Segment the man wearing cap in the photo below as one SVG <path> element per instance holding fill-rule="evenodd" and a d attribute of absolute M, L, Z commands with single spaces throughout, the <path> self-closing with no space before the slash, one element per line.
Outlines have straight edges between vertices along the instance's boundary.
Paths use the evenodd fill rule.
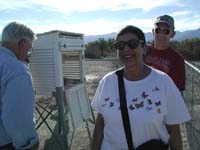
<path fill-rule="evenodd" d="M 147 46 L 146 51 L 145 58 L 145 62 L 146 64 L 151 66 L 168 74 L 174 82 L 180 91 L 183 91 L 185 88 L 185 71 L 184 60 L 182 56 L 170 46 L 170 39 L 172 39 L 175 35 L 175 30 L 174 21 L 173 17 L 172 17 L 168 15 L 164 15 L 156 18 L 156 20 L 154 24 L 154 28 L 152 30 L 154 38 L 153 44 L 151 46 Z"/>
<path fill-rule="evenodd" d="M 185 68 L 184 61 L 183 57 L 170 46 L 170 39 L 174 37 L 175 35 L 174 19 L 170 16 L 168 15 L 164 15 L 156 18 L 156 20 L 154 24 L 154 28 L 152 30 L 154 38 L 153 44 L 150 46 L 146 46 L 146 53 L 144 57 L 144 61 L 147 65 L 151 66 L 168 74 L 181 92 L 185 89 Z M 181 150 L 183 149 L 182 144 L 182 140 L 181 136 L 180 127 L 177 123 L 176 125 L 167 125 L 168 132 L 171 133 L 171 137 L 169 142 L 170 144 L 174 149 Z"/>

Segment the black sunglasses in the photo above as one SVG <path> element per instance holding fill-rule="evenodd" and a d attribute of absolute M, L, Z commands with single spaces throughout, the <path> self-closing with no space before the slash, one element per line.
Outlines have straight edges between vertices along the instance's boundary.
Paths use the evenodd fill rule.
<path fill-rule="evenodd" d="M 170 29 L 168 28 L 163 29 L 159 28 L 155 28 L 155 30 L 156 34 L 163 33 L 166 35 L 168 35 L 170 33 Z"/>
<path fill-rule="evenodd" d="M 126 47 L 127 44 L 129 48 L 134 49 L 138 47 L 139 43 L 143 43 L 145 41 L 134 39 L 132 39 L 128 41 L 118 41 L 114 44 L 115 48 L 121 51 L 125 49 L 124 48 Z"/>

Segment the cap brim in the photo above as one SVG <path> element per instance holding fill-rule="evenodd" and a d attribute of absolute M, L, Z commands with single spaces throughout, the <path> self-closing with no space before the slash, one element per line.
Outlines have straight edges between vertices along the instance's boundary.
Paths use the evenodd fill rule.
<path fill-rule="evenodd" d="M 163 23 L 167 24 L 170 28 L 174 29 L 174 27 L 172 25 L 165 21 L 156 21 L 158 22 L 154 22 L 156 23 L 154 24 Z"/>

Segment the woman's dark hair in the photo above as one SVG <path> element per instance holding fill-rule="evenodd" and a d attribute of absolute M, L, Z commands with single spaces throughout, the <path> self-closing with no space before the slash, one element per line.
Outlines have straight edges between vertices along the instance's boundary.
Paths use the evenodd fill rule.
<path fill-rule="evenodd" d="M 116 40 L 118 40 L 119 36 L 123 35 L 127 33 L 132 33 L 136 35 L 138 39 L 143 41 L 143 45 L 142 43 L 143 46 L 145 42 L 146 44 L 145 36 L 142 30 L 135 26 L 129 25 L 120 30 L 118 34 L 116 36 Z"/>

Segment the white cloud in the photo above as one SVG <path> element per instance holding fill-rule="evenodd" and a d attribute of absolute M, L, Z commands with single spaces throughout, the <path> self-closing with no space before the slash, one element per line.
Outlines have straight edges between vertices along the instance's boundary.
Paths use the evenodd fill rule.
<path fill-rule="evenodd" d="M 29 0 L 17 0 L 19 1 L 11 0 L 2 1 L 4 0 L 0 1 L 0 7 L 1 5 L 0 10 L 11 10 L 9 9 L 13 10 L 12 9 L 27 8 L 31 8 L 32 6 Z"/>
<path fill-rule="evenodd" d="M 45 25 L 44 23 L 40 25 L 36 24 L 31 26 L 33 29 L 33 30 L 38 32 L 39 33 L 46 32 L 52 30 L 59 30 L 73 32 L 82 33 L 86 35 L 91 35 L 104 34 L 113 32 L 117 32 L 122 28 L 127 25 L 133 25 L 137 26 L 143 30 L 145 32 L 151 32 L 152 27 L 155 20 L 154 19 L 138 19 L 132 18 L 123 22 L 106 20 L 105 18 L 98 18 L 100 19 L 84 22 L 82 22 L 77 24 L 61 23 L 63 22 L 53 24 L 49 24 L 48 25 L 48 20 L 45 21 L 47 22 Z M 200 20 L 200 16 L 196 16 L 196 20 L 195 18 L 194 21 L 189 20 L 192 18 L 179 19 L 175 20 L 176 30 L 180 31 L 184 31 L 192 29 L 196 29 L 199 28 Z"/>
<path fill-rule="evenodd" d="M 40 25 L 38 28 L 38 25 L 33 25 L 31 26 L 33 30 L 38 32 L 39 33 L 40 33 L 52 30 L 60 30 L 64 31 L 75 32 L 82 33 L 88 35 L 103 34 L 112 32 L 116 32 L 121 24 L 114 22 L 106 20 L 103 18 L 95 20 L 91 21 L 83 22 L 77 24 L 61 23 L 50 24 L 46 24 Z"/>
<path fill-rule="evenodd" d="M 3 1 L 0 2 L 1 9 L 12 9 L 29 8 L 37 6 L 42 6 L 44 10 L 45 9 L 67 13 L 76 11 L 81 12 L 85 12 L 101 10 L 106 10 L 104 9 L 111 10 L 122 10 L 138 8 L 145 10 L 149 10 L 157 7 L 177 4 L 179 4 L 175 2 L 179 0 L 130 0 L 80 0 L 30 0 L 17 0 L 19 1 L 11 0 L 7 0 L 6 3 Z"/>
<path fill-rule="evenodd" d="M 16 9 L 29 8 L 33 8 L 33 10 L 37 10 L 37 8 L 44 9 L 48 14 L 48 10 L 54 11 L 58 11 L 63 13 L 63 18 L 73 17 L 73 14 L 65 15 L 65 13 L 80 12 L 88 12 L 92 13 L 93 11 L 102 10 L 100 11 L 107 10 L 121 10 L 138 8 L 141 9 L 141 15 L 145 11 L 155 10 L 155 8 L 163 6 L 169 6 L 169 8 L 177 6 L 184 8 L 183 11 L 170 11 L 170 14 L 175 17 L 175 22 L 177 30 L 181 31 L 189 29 L 194 29 L 198 27 L 200 23 L 200 19 L 199 13 L 194 14 L 194 12 L 189 11 L 184 7 L 184 3 L 179 0 L 133 0 L 72 0 L 19 0 L 18 1 L 12 0 L 6 0 L 6 2 L 0 1 L 0 9 Z M 46 32 L 52 30 L 61 30 L 65 31 L 82 33 L 88 35 L 104 34 L 114 32 L 116 32 L 126 25 L 132 24 L 141 28 L 145 32 L 151 32 L 155 18 L 145 19 L 141 17 L 141 19 L 130 18 L 125 21 L 116 21 L 105 19 L 104 17 L 96 18 L 92 20 L 86 22 L 82 21 L 76 24 L 70 23 L 70 20 L 66 19 L 54 20 L 48 16 L 46 20 L 42 19 L 42 23 L 36 15 L 34 19 L 30 17 L 29 20 L 20 20 L 24 23 L 31 27 L 35 32 L 39 33 Z M 5 24 L 6 23 L 11 21 L 10 20 L 2 19 L 0 26 L 0 32 Z M 149 11 L 145 14 L 148 15 Z M 189 14 L 192 17 L 188 17 Z M 27 13 L 23 15 L 28 15 Z M 17 20 L 17 14 L 16 17 Z"/>
<path fill-rule="evenodd" d="M 185 11 L 181 11 L 173 12 L 172 15 L 174 17 L 183 16 L 192 14 L 192 12 L 191 11 L 183 10 Z"/>
<path fill-rule="evenodd" d="M 200 13 L 199 15 L 195 15 L 190 17 L 186 17 L 181 19 L 177 19 L 175 22 L 176 28 L 178 31 L 184 31 L 189 30 L 196 29 L 200 27 L 199 24 L 200 26 Z"/>
<path fill-rule="evenodd" d="M 95 20 L 84 22 L 74 24 L 72 23 L 58 22 L 52 23 L 52 20 L 43 20 L 42 24 L 37 20 L 30 20 L 32 21 L 24 20 L 18 20 L 27 24 L 32 29 L 37 33 L 41 33 L 46 32 L 53 30 L 59 30 L 64 31 L 81 33 L 87 35 L 91 35 L 104 34 L 113 32 L 117 32 L 122 28 L 127 25 L 134 25 L 140 28 L 145 32 L 151 32 L 152 27 L 155 20 L 154 19 L 140 19 L 132 18 L 123 22 L 106 20 L 105 18 L 100 18 Z M 195 29 L 199 26 L 200 22 L 200 19 L 197 19 L 191 23 L 190 18 L 180 19 L 175 20 L 176 29 L 179 31 L 184 31 L 190 29 Z M 0 26 L 0 32 L 3 28 L 3 26 Z M 196 16 L 196 18 L 200 18 L 200 16 Z"/>
<path fill-rule="evenodd" d="M 82 33 L 86 35 L 91 35 L 104 34 L 113 32 L 117 32 L 122 28 L 127 25 L 134 25 L 139 27 L 145 32 L 151 32 L 151 28 L 153 27 L 153 21 L 155 20 L 147 19 L 137 19 L 133 18 L 126 21 L 120 22 L 118 22 L 107 20 L 104 18 L 99 18 L 99 19 L 91 21 L 83 22 L 77 24 L 63 23 L 61 22 L 52 24 L 51 22 L 49 25 L 48 20 L 44 21 L 43 24 L 33 23 L 34 21 L 31 23 L 30 27 L 35 31 L 37 31 L 37 33 L 41 33 L 53 30 L 60 30 L 65 31 Z"/>

